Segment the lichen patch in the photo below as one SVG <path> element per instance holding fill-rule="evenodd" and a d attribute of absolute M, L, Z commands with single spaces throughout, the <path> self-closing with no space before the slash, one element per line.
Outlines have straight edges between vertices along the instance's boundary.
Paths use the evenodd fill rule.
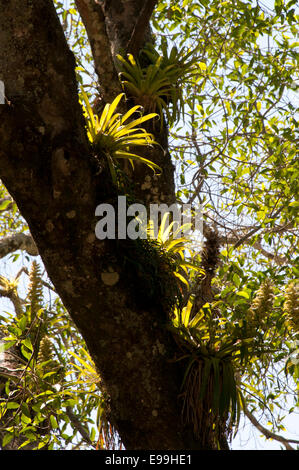
<path fill-rule="evenodd" d="M 102 272 L 101 275 L 101 279 L 104 284 L 109 286 L 113 286 L 114 285 L 118 282 L 119 278 L 119 274 L 116 272 Z"/>

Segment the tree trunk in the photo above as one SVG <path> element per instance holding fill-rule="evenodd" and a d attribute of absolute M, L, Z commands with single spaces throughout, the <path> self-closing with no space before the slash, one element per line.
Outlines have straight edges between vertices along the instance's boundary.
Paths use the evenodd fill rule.
<path fill-rule="evenodd" d="M 82 111 L 79 104 L 74 70 L 75 64 L 74 58 L 68 47 L 52 1 L 0 0 L 0 79 L 4 81 L 8 104 L 0 106 L 0 176 L 25 218 L 48 273 L 70 315 L 82 334 L 101 376 L 110 399 L 110 413 L 109 418 L 118 431 L 126 449 L 182 449 L 201 448 L 201 442 L 194 439 L 191 429 L 184 429 L 181 422 L 181 407 L 178 399 L 182 377 L 181 371 L 175 362 L 170 362 L 180 353 L 172 336 L 166 328 L 169 313 L 164 303 L 164 295 L 168 288 L 168 279 L 148 279 L 135 267 L 134 260 L 146 265 L 148 260 L 144 247 L 130 241 L 98 240 L 95 236 L 95 208 L 101 203 L 115 201 L 117 196 L 104 162 L 99 175 L 92 157 L 85 132 Z M 143 2 L 131 0 L 127 2 L 105 2 L 104 13 L 112 54 L 131 38 L 133 18 Z M 148 202 L 157 193 L 166 197 L 163 202 L 174 201 L 174 187 L 171 161 L 166 149 L 166 158 L 163 163 L 166 173 L 157 184 L 157 190 L 141 197 Z M 148 170 L 143 168 L 134 175 L 140 187 Z M 151 156 L 161 162 L 161 149 Z M 153 284 L 152 295 L 147 287 L 147 281 Z M 114 10 L 117 5 L 120 13 L 114 17 Z M 87 6 L 96 1 L 85 1 Z"/>

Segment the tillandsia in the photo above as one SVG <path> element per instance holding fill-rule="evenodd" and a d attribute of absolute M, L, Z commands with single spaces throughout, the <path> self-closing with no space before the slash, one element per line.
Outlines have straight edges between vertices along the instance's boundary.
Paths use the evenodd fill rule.
<path fill-rule="evenodd" d="M 181 387 L 182 409 L 182 419 L 185 424 L 193 426 L 194 434 L 198 436 L 203 426 L 208 426 L 209 431 L 206 435 L 204 444 L 206 449 L 215 447 L 222 448 L 224 443 L 232 434 L 233 427 L 237 433 L 242 405 L 242 397 L 240 388 L 235 378 L 235 374 L 239 364 L 243 343 L 228 335 L 223 327 L 225 319 L 215 315 L 215 311 L 212 300 L 203 302 L 203 297 L 196 292 L 195 295 L 190 296 L 187 304 L 182 308 L 175 308 L 172 330 L 182 352 L 182 356 L 177 359 L 185 363 L 185 369 Z M 201 290 L 206 290 L 207 286 L 202 287 L 202 279 L 206 277 L 210 286 L 219 258 L 218 232 L 210 231 L 207 235 L 207 239 L 201 254 L 201 264 L 199 285 Z"/>
<path fill-rule="evenodd" d="M 14 292 L 17 287 L 18 283 L 18 280 L 9 280 L 3 276 L 0 275 L 0 288 L 2 289 L 3 293 L 2 295 L 6 294 L 7 295 L 13 292 Z"/>

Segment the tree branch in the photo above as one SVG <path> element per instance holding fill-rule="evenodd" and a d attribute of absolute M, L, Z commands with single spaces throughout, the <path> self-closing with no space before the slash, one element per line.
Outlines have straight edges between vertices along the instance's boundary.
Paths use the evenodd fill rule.
<path fill-rule="evenodd" d="M 250 246 L 259 251 L 267 258 L 273 260 L 276 264 L 280 265 L 284 265 L 288 262 L 288 258 L 285 256 L 280 256 L 267 250 L 262 246 L 261 241 L 257 240 L 252 244 L 251 240 L 244 236 L 240 238 L 235 236 L 225 237 L 227 236 L 224 236 L 220 237 L 220 244 L 225 244 L 236 245 L 240 246 L 241 245 L 240 240 L 242 240 L 242 244 Z"/>
<path fill-rule="evenodd" d="M 175 341 L 165 325 L 168 319 L 166 307 L 162 305 L 163 297 L 151 295 L 148 302 L 140 292 L 144 287 L 144 277 L 136 265 L 137 254 L 131 241 L 99 240 L 95 237 L 96 216 L 95 209 L 101 203 L 115 201 L 117 195 L 104 159 L 102 172 L 96 173 L 86 134 L 84 118 L 78 99 L 74 57 L 69 49 L 52 0 L 41 0 L 37 2 L 13 0 L 0 0 L 0 79 L 4 81 L 6 93 L 12 104 L 0 106 L 0 176 L 27 222 L 48 274 L 62 301 L 82 335 L 104 383 L 110 398 L 109 420 L 118 431 L 126 449 L 183 449 L 201 445 L 192 438 L 192 429 L 182 429 L 180 404 L 178 398 L 181 382 L 181 372 L 178 365 L 170 362 L 176 351 Z M 161 290 L 160 280 L 150 279 L 151 286 Z M 114 284 L 104 282 L 108 273 L 113 273 Z M 119 8 L 119 2 L 114 2 L 115 9 Z M 142 264 L 147 267 L 148 257 Z"/>
<path fill-rule="evenodd" d="M 38 256 L 38 250 L 31 236 L 24 233 L 16 233 L 3 237 L 0 241 L 0 258 L 4 257 L 10 253 L 20 250 L 26 251 L 30 256 Z"/>
<path fill-rule="evenodd" d="M 147 0 L 144 5 L 136 22 L 126 49 L 127 51 L 135 56 L 137 55 L 144 41 L 144 36 L 150 20 L 152 14 L 157 3 L 157 0 Z"/>
<path fill-rule="evenodd" d="M 91 446 L 94 447 L 93 443 L 90 439 L 89 434 L 85 427 L 82 424 L 80 420 L 73 412 L 71 407 L 67 405 L 66 409 L 66 413 L 75 429 L 79 432 L 82 437 L 83 441 L 84 441 Z"/>
<path fill-rule="evenodd" d="M 95 69 L 99 79 L 99 84 L 102 97 L 105 102 L 111 102 L 122 91 L 114 64 L 112 55 L 110 42 L 106 32 L 105 20 L 100 3 L 95 0 L 75 0 L 76 5 L 85 27 L 90 44 L 93 56 Z"/>
<path fill-rule="evenodd" d="M 234 248 L 238 248 L 241 244 L 251 246 L 255 249 L 261 252 L 266 258 L 273 260 L 276 264 L 280 265 L 284 265 L 289 262 L 288 258 L 285 256 L 281 256 L 267 250 L 262 246 L 261 241 L 261 235 L 257 238 L 260 238 L 253 243 L 252 244 L 251 237 L 262 227 L 255 227 L 249 231 L 246 229 L 246 233 L 243 232 L 235 233 L 229 236 L 219 233 L 219 243 L 222 245 L 228 244 L 229 245 L 234 245 Z M 288 224 L 283 227 L 272 228 L 268 231 L 264 230 L 264 233 L 275 232 L 279 233 L 286 230 L 290 229 L 290 224 Z M 203 220 L 203 235 L 207 234 L 209 229 L 209 225 Z M 214 219 L 210 217 L 206 214 L 211 220 L 214 224 L 219 225 Z M 224 225 L 221 225 L 222 229 L 225 229 Z"/>
<path fill-rule="evenodd" d="M 123 54 L 127 52 L 127 48 L 133 36 L 138 41 L 147 39 L 151 41 L 149 23 L 150 17 L 149 13 L 153 11 L 154 5 L 154 0 L 127 0 L 123 1 L 115 0 L 102 0 L 103 9 L 107 31 L 111 46 L 111 52 L 114 59 L 118 53 Z"/>
<path fill-rule="evenodd" d="M 285 446 L 286 450 L 295 450 L 290 444 L 290 442 L 299 444 L 298 440 L 287 439 L 274 433 L 270 431 L 260 424 L 260 423 L 249 411 L 245 403 L 243 401 L 243 409 L 244 413 L 246 416 L 250 421 L 266 438 L 267 439 L 272 439 L 282 443 Z"/>

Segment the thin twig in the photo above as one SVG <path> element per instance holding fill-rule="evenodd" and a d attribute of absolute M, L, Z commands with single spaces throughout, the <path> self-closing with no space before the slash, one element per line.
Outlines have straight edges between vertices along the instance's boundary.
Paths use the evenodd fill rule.
<path fill-rule="evenodd" d="M 280 442 L 285 446 L 286 450 L 295 450 L 290 444 L 290 443 L 294 443 L 299 444 L 299 440 L 287 439 L 270 431 L 260 424 L 260 423 L 250 412 L 247 407 L 245 403 L 243 401 L 243 409 L 244 413 L 246 416 L 250 421 L 266 438 L 267 439 L 272 439 Z"/>

